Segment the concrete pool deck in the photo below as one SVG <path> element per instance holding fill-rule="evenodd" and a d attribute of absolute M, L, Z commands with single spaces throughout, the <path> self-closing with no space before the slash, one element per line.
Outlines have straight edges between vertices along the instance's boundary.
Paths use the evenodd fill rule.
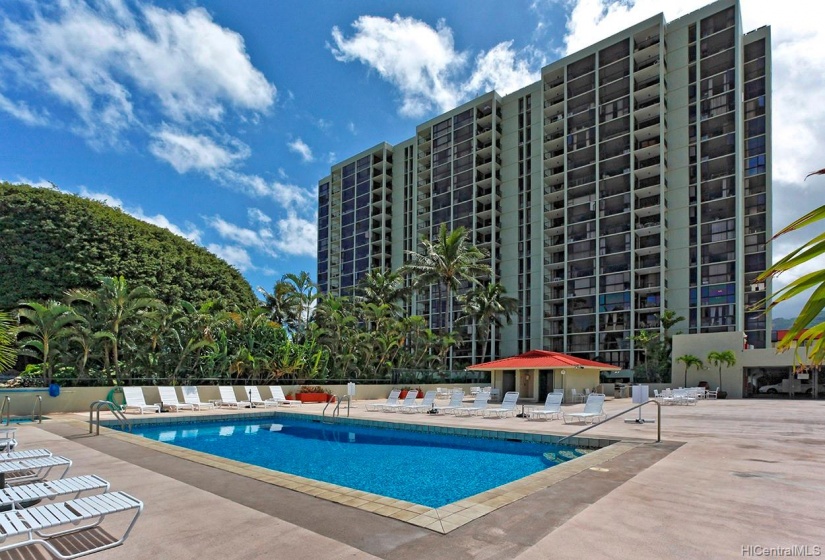
<path fill-rule="evenodd" d="M 125 546 L 95 554 L 92 558 L 111 559 L 161 554 L 169 558 L 374 558 L 517 558 L 525 560 L 553 558 L 739 558 L 757 555 L 767 547 L 812 547 L 825 545 L 825 402 L 749 400 L 704 401 L 695 406 L 663 406 L 662 444 L 644 444 L 465 523 L 446 534 L 267 483 L 241 470 L 235 472 L 196 462 L 107 435 L 88 437 L 87 415 L 56 415 L 42 424 L 19 427 L 20 449 L 44 447 L 73 459 L 71 474 L 96 473 L 110 481 L 113 489 L 128 491 L 145 502 L 146 509 Z M 352 417 L 522 432 L 571 434 L 582 425 L 505 419 L 462 418 L 365 412 L 363 400 L 352 409 Z M 655 440 L 656 425 L 626 424 L 618 419 L 593 429 L 586 435 L 637 442 Z M 629 399 L 608 401 L 604 408 L 609 415 L 632 406 Z M 0 555 L 5 558 L 48 557 L 40 548 L 25 556 Z M 321 414 L 322 405 L 306 405 L 295 411 Z M 645 418 L 656 417 L 652 406 L 643 413 Z M 567 411 L 580 410 L 583 405 L 569 405 Z M 187 413 L 168 413 L 162 417 L 173 418 Z"/>

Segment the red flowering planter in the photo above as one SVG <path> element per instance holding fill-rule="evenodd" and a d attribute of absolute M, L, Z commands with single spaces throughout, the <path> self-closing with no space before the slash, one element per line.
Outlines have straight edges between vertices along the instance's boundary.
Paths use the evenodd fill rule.
<path fill-rule="evenodd" d="M 299 400 L 303 403 L 313 403 L 334 402 L 335 398 L 333 395 L 329 395 L 325 393 L 295 393 L 295 399 Z"/>
<path fill-rule="evenodd" d="M 399 400 L 403 399 L 407 396 L 408 390 L 404 389 L 405 390 L 401 390 L 401 392 L 399 396 Z M 417 395 L 416 398 L 422 398 L 422 400 L 424 396 L 424 392 L 419 390 Z"/>

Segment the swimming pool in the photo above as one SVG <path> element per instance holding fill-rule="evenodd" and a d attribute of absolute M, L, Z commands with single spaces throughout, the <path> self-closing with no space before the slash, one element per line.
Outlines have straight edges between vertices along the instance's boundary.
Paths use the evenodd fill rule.
<path fill-rule="evenodd" d="M 586 450 L 552 444 L 427 433 L 345 423 L 323 424 L 304 419 L 277 416 L 252 420 L 227 420 L 180 424 L 135 425 L 132 433 L 151 439 L 283 472 L 436 508 L 469 497 L 546 469 L 560 462 L 584 454 Z"/>

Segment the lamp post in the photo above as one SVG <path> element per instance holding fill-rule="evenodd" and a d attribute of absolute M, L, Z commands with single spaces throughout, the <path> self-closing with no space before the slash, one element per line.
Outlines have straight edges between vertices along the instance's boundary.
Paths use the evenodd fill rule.
<path fill-rule="evenodd" d="M 561 373 L 562 379 L 562 390 L 563 398 L 562 400 L 563 402 L 566 394 L 565 383 L 566 370 L 562 369 L 560 373 Z"/>

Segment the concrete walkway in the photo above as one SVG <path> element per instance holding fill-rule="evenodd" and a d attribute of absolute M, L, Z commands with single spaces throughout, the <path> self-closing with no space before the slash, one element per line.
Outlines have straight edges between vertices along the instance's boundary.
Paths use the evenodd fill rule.
<path fill-rule="evenodd" d="M 589 558 L 739 558 L 758 555 L 771 547 L 825 546 L 825 402 L 748 400 L 726 400 L 663 408 L 662 435 L 666 443 L 643 445 L 596 468 L 588 469 L 562 482 L 495 511 L 445 535 L 276 486 L 232 472 L 192 462 L 108 436 L 88 437 L 83 415 L 58 416 L 39 426 L 22 426 L 17 434 L 23 448 L 47 447 L 76 461 L 71 474 L 97 473 L 111 482 L 113 489 L 128 491 L 146 502 L 146 510 L 125 545 L 93 556 L 100 559 L 129 558 L 160 554 L 168 558 L 408 558 L 517 558 L 527 560 L 554 558 Z M 390 421 L 419 422 L 503 430 L 569 434 L 583 426 L 558 422 L 527 422 L 521 419 L 493 419 L 366 413 L 360 401 L 351 415 Z M 594 429 L 587 435 L 638 441 L 653 441 L 656 425 L 623 424 L 621 418 Z M 625 409 L 633 403 L 626 399 L 606 402 L 607 414 Z M 305 405 L 302 412 L 321 411 L 321 405 Z M 656 417 L 652 406 L 643 416 Z M 568 411 L 580 410 L 583 405 L 570 405 Z"/>

